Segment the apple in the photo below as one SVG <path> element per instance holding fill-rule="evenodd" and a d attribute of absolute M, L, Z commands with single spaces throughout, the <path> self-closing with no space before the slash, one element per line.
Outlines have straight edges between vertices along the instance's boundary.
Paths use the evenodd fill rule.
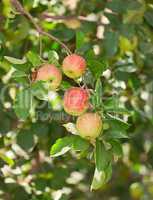
<path fill-rule="evenodd" d="M 61 69 L 58 69 L 55 65 L 51 64 L 45 64 L 41 66 L 38 70 L 36 76 L 35 81 L 40 81 L 40 80 L 44 81 L 48 81 L 50 82 L 49 87 L 50 89 L 54 90 L 58 88 L 61 83 L 62 79 L 62 74 L 60 70 Z"/>
<path fill-rule="evenodd" d="M 73 87 L 71 88 L 70 88 L 65 92 L 64 97 L 63 104 L 65 112 L 66 112 L 71 115 L 76 116 L 78 116 L 82 114 L 88 109 L 89 105 L 89 96 L 88 91 L 82 88 L 77 87 Z"/>
<path fill-rule="evenodd" d="M 84 113 L 84 114 L 78 117 L 76 122 L 76 126 L 77 130 L 81 137 L 88 139 L 94 139 L 99 136 L 102 130 L 102 121 L 101 116 L 97 113 Z"/>
<path fill-rule="evenodd" d="M 64 74 L 70 78 L 76 79 L 77 78 L 81 77 L 85 71 L 86 69 L 86 62 L 84 58 L 76 54 L 72 54 L 68 56 L 63 60 L 63 61 L 62 67 Z"/>

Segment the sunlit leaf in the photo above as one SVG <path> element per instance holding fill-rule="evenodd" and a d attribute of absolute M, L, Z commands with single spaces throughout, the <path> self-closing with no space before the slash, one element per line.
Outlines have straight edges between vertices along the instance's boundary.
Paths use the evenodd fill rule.
<path fill-rule="evenodd" d="M 53 64 L 57 66 L 59 65 L 58 59 L 59 61 L 59 57 L 57 53 L 58 52 L 51 50 L 53 51 L 49 51 L 48 53 L 48 57 L 49 63 Z"/>
<path fill-rule="evenodd" d="M 13 166 L 15 164 L 13 159 L 12 159 L 4 154 L 5 153 L 0 153 L 0 158 L 10 166 Z"/>
<path fill-rule="evenodd" d="M 26 55 L 28 60 L 30 61 L 28 62 L 31 62 L 33 66 L 33 67 L 37 68 L 38 67 L 42 64 L 42 62 L 39 56 L 39 55 L 32 51 L 29 51 Z"/>
<path fill-rule="evenodd" d="M 107 169 L 100 171 L 99 172 L 97 168 L 95 168 L 95 170 L 93 180 L 91 186 L 91 190 L 96 190 L 102 188 L 110 179 L 112 175 L 112 168 L 111 163 L 107 168 Z"/>
<path fill-rule="evenodd" d="M 8 56 L 4 56 L 5 59 L 11 63 L 14 64 L 20 65 L 21 64 L 25 64 L 27 61 L 25 57 L 21 59 L 19 59 L 12 57 Z"/>
<path fill-rule="evenodd" d="M 89 148 L 89 143 L 85 140 L 78 136 L 69 136 L 62 138 L 58 139 L 55 143 L 51 148 L 50 153 L 52 157 L 55 157 L 60 156 L 64 154 L 70 150 L 71 149 L 78 151 L 84 151 Z"/>

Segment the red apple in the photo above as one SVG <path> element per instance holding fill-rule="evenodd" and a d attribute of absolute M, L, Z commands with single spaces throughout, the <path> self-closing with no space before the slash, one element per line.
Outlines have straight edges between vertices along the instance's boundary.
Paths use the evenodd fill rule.
<path fill-rule="evenodd" d="M 50 81 L 50 89 L 54 90 L 54 89 L 58 88 L 62 80 L 62 74 L 61 72 L 55 65 L 51 64 L 45 64 L 38 69 L 35 81 L 39 81 L 41 80 L 46 81 Z"/>
<path fill-rule="evenodd" d="M 100 135 L 102 128 L 102 121 L 101 116 L 97 113 L 86 113 L 82 115 L 77 118 L 76 127 L 81 137 L 88 139 L 94 139 Z"/>
<path fill-rule="evenodd" d="M 69 89 L 65 92 L 64 96 L 64 100 L 63 105 L 64 103 L 64 108 L 65 112 L 66 112 L 71 115 L 77 116 L 82 114 L 83 113 L 88 109 L 89 105 L 89 95 L 87 91 L 88 90 L 86 90 L 82 88 L 77 87 L 73 87 Z"/>
<path fill-rule="evenodd" d="M 86 69 L 86 62 L 84 58 L 76 54 L 72 54 L 68 56 L 64 59 L 62 67 L 64 74 L 70 78 L 74 78 L 72 79 L 79 78 L 81 76 L 82 76 Z"/>

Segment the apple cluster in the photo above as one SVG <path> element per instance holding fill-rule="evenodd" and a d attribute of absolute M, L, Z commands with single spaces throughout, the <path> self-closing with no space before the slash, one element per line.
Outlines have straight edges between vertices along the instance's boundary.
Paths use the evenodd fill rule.
<path fill-rule="evenodd" d="M 101 117 L 98 113 L 88 112 L 86 111 L 90 108 L 89 97 L 90 99 L 90 94 L 88 90 L 81 87 L 72 87 L 68 89 L 67 89 L 64 95 L 63 102 L 63 106 L 66 113 L 73 116 L 77 116 L 76 126 L 77 130 L 81 137 L 83 137 L 87 139 L 94 139 L 100 135 L 102 128 L 102 121 Z M 85 73 L 86 69 L 86 63 L 85 59 L 81 56 L 76 54 L 71 54 L 66 57 L 63 61 L 62 66 L 62 70 L 54 65 L 52 64 L 45 64 L 40 67 L 37 72 L 36 76 L 35 81 L 49 81 L 49 86 L 50 90 L 55 90 L 60 86 L 62 79 L 62 72 L 68 77 L 72 79 L 76 79 L 79 78 Z"/>

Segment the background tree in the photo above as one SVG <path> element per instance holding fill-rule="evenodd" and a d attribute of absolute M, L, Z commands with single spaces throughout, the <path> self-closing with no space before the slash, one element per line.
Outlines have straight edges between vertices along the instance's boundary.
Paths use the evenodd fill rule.
<path fill-rule="evenodd" d="M 0 117 L 1 121 L 0 132 L 0 164 L 1 168 L 0 185 L 0 198 L 6 200 L 16 200 L 20 199 L 27 200 L 63 200 L 106 199 L 110 200 L 115 199 L 142 199 L 149 200 L 153 199 L 153 161 L 152 157 L 153 153 L 152 135 L 153 131 L 153 103 L 152 99 L 153 87 L 152 83 L 153 75 L 153 2 L 149 0 L 92 0 L 88 1 L 82 0 L 49 0 L 24 0 L 20 1 L 14 0 L 1 0 L 0 5 L 0 86 L 1 90 L 0 97 Z M 92 117 L 85 117 L 88 121 L 87 126 L 74 124 L 84 121 L 81 117 L 88 115 L 78 116 L 84 112 L 90 112 L 97 113 L 95 123 L 90 122 Z M 74 90 L 73 94 L 78 95 L 77 100 L 71 101 L 72 105 L 66 103 L 63 110 L 63 100 L 68 92 Z M 98 130 L 96 139 L 88 135 L 88 125 L 94 125 L 94 130 Z M 81 102 L 82 109 L 78 111 L 81 107 L 75 107 L 75 113 L 72 103 L 76 106 L 76 102 Z M 73 59 L 66 59 L 73 55 Z M 73 67 L 70 73 L 71 64 Z M 77 66 L 81 66 L 80 71 Z M 48 76 L 51 72 L 52 76 Z"/>

